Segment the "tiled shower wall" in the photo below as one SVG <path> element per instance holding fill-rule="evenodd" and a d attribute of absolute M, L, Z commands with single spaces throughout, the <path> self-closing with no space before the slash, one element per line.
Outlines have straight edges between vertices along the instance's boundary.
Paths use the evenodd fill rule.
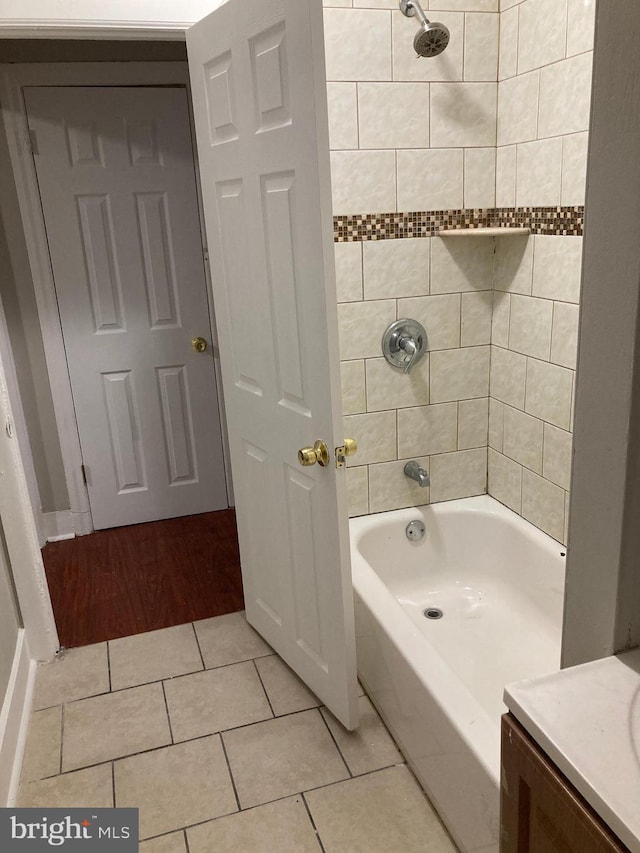
<path fill-rule="evenodd" d="M 489 492 L 559 539 L 564 536 L 571 441 L 570 435 L 581 238 L 541 234 L 527 238 L 408 238 L 336 243 L 336 254 L 346 433 L 358 436 L 360 451 L 348 473 L 350 512 L 354 515 L 481 493 L 486 490 L 488 373 L 491 369 L 491 425 L 489 443 Z M 396 0 L 324 0 L 334 214 L 343 215 L 478 208 L 583 205 L 594 0 L 525 0 L 519 3 L 491 0 L 431 0 L 422 6 L 451 29 L 451 45 L 438 59 L 417 61 L 411 45 L 417 25 L 399 12 Z M 429 354 L 409 378 L 396 372 L 381 358 L 380 340 L 387 323 L 405 314 L 424 322 L 429 337 Z M 432 488 L 423 490 L 406 480 L 401 471 L 407 458 L 418 458 L 431 473 Z"/>
<path fill-rule="evenodd" d="M 487 436 L 493 257 L 492 240 L 452 247 L 438 237 L 336 243 L 340 335 L 346 434 L 357 436 L 360 448 L 348 473 L 350 513 L 356 515 L 486 492 Z M 448 51 L 428 62 L 417 60 L 412 45 L 418 26 L 399 11 L 397 0 L 325 0 L 325 29 L 334 215 L 494 207 L 497 102 L 498 0 L 431 0 L 434 16 L 449 27 L 452 37 Z M 430 352 L 408 377 L 390 367 L 381 356 L 381 337 L 389 322 L 406 315 L 421 321 L 427 330 Z M 404 463 L 415 457 L 430 471 L 431 489 L 421 489 L 403 475 Z"/>
<path fill-rule="evenodd" d="M 566 541 L 568 510 L 582 241 L 582 237 L 537 235 L 528 239 L 506 238 L 497 240 L 491 362 L 488 492 L 557 539 Z M 595 0 L 501 0 L 500 33 L 496 203 L 502 207 L 584 205 L 586 162 Z"/>

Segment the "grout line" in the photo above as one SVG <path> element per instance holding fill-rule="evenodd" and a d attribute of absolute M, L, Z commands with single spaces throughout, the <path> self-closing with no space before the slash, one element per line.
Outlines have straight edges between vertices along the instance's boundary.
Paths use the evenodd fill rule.
<path fill-rule="evenodd" d="M 59 759 L 60 775 L 63 771 L 62 769 L 63 755 L 64 741 L 65 719 L 65 706 L 66 705 L 62 704 L 61 709 L 61 720 L 60 743 L 60 752 Z"/>
<path fill-rule="evenodd" d="M 115 773 L 115 761 L 111 761 L 112 779 L 112 797 L 113 807 L 116 808 L 116 796 Z"/>
<path fill-rule="evenodd" d="M 165 681 L 161 682 L 164 702 L 167 718 L 171 740 L 171 744 L 173 745 L 176 743 L 174 738 L 170 714 L 168 706 L 168 702 L 166 694 Z"/>
<path fill-rule="evenodd" d="M 242 811 L 237 790 L 236 785 L 231 766 L 222 734 L 219 733 L 218 736 L 219 737 L 223 752 L 227 766 L 235 798 L 237 805 L 238 812 Z"/>
<path fill-rule="evenodd" d="M 195 625 L 192 621 L 191 624 L 197 646 L 202 664 L 203 671 L 207 669 L 202 651 L 195 626 Z"/>
<path fill-rule="evenodd" d="M 353 774 L 341 749 L 329 725 L 325 716 L 319 708 L 318 711 L 333 742 L 343 762 L 348 773 L 350 778 L 353 778 L 354 774 Z"/>
<path fill-rule="evenodd" d="M 272 714 L 273 718 L 277 718 L 274 710 L 267 690 L 259 670 L 256 663 L 256 659 L 253 659 L 252 662 L 254 664 L 254 668 L 256 672 L 261 685 L 269 706 L 270 710 Z"/>
<path fill-rule="evenodd" d="M 185 846 L 187 853 L 190 853 L 190 848 L 186 826 L 182 831 L 184 839 L 185 845 Z"/>
<path fill-rule="evenodd" d="M 111 663 L 110 654 L 110 641 L 107 641 L 106 643 L 107 665 L 108 669 L 109 691 L 107 692 L 113 692 L 112 689 Z M 88 698 L 90 697 L 85 697 Z"/>
<path fill-rule="evenodd" d="M 301 798 L 309 819 L 316 835 L 317 840 L 321 850 L 325 853 L 325 848 L 322 842 L 321 836 L 313 818 L 309 805 L 306 800 L 304 792 L 301 794 Z"/>

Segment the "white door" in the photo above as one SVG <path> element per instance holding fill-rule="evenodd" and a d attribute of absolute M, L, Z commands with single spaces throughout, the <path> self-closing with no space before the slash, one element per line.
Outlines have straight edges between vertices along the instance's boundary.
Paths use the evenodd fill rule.
<path fill-rule="evenodd" d="M 25 98 L 34 141 L 34 153 L 94 526 L 99 529 L 227 508 L 227 499 L 219 415 L 186 89 L 180 88 L 90 87 L 26 87 Z M 208 342 L 205 352 L 196 352 L 191 343 L 198 336 Z"/>
<path fill-rule="evenodd" d="M 325 75 L 321 0 L 231 0 L 186 32 L 195 119 L 229 433 L 247 618 L 348 728 L 358 725 L 354 630 L 344 469 L 336 469 L 333 450 L 344 442 L 341 419 Z M 329 466 L 300 467 L 297 450 L 317 440 L 326 441 L 331 455 Z"/>

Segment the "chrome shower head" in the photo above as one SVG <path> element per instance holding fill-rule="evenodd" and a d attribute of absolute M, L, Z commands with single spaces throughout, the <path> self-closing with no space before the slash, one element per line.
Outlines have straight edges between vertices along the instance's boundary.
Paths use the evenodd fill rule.
<path fill-rule="evenodd" d="M 400 0 L 400 9 L 405 16 L 412 17 L 417 15 L 420 21 L 420 29 L 414 39 L 414 48 L 419 57 L 435 57 L 444 51 L 450 41 L 450 34 L 448 28 L 441 23 L 431 22 L 426 18 L 418 0 Z"/>

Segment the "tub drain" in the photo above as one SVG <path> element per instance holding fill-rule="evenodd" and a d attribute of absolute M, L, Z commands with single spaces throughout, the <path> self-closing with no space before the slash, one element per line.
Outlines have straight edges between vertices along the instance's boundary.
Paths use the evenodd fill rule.
<path fill-rule="evenodd" d="M 439 608 L 431 607 L 424 610 L 424 616 L 429 619 L 434 620 L 441 619 L 444 615 L 442 610 Z"/>

